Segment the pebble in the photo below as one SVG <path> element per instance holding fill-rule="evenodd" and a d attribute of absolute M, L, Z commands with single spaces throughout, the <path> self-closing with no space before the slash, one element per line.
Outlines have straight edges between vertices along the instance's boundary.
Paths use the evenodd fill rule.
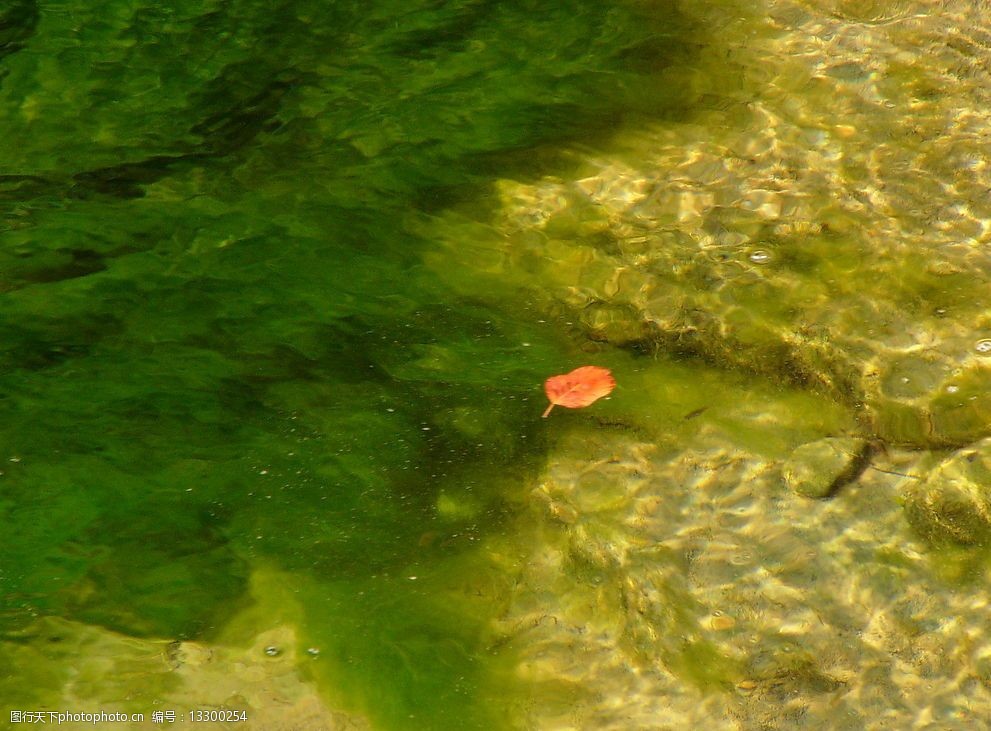
<path fill-rule="evenodd" d="M 735 618 L 727 615 L 718 615 L 711 618 L 710 622 L 710 626 L 713 630 L 722 631 L 732 629 L 736 624 Z"/>

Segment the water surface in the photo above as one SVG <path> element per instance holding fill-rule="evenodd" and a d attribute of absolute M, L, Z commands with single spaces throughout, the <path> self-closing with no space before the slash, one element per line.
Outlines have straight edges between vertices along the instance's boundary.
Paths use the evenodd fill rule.
<path fill-rule="evenodd" d="M 660 84 L 656 72 L 694 57 L 696 28 L 675 9 L 623 2 L 263 2 L 95 3 L 18 0 L 0 15 L 0 215 L 2 507 L 8 530 L 0 556 L 5 701 L 23 709 L 62 708 L 66 684 L 89 663 L 115 663 L 114 656 L 51 655 L 44 649 L 90 625 L 141 640 L 252 645 L 259 633 L 285 621 L 295 626 L 294 649 L 329 703 L 367 717 L 378 728 L 493 728 L 509 724 L 498 702 L 514 686 L 487 628 L 502 606 L 508 571 L 496 572 L 478 547 L 486 536 L 502 534 L 545 450 L 538 384 L 574 357 L 577 345 L 561 321 L 535 310 L 529 294 L 460 290 L 421 264 L 426 241 L 417 222 L 461 200 L 484 200 L 498 175 L 533 176 L 567 168 L 564 145 L 594 144 L 634 117 L 684 116 L 692 105 L 691 90 Z M 140 674 L 75 695 L 83 711 L 111 707 L 146 713 L 168 707 L 167 694 L 145 686 Z M 71 621 L 55 632 L 46 618 Z M 279 616 L 290 595 L 296 611 Z"/>
<path fill-rule="evenodd" d="M 987 297 L 989 76 L 990 33 L 977 0 L 941 3 L 774 0 L 747 9 L 730 2 L 333 2 L 91 3 L 17 1 L 0 10 L 0 410 L 0 505 L 7 528 L 0 554 L 0 698 L 19 709 L 144 713 L 181 712 L 200 707 L 248 708 L 252 727 L 415 729 L 972 728 L 991 711 L 987 622 L 986 485 L 970 485 L 976 514 L 939 516 L 935 475 L 991 457 Z M 619 386 L 609 399 L 543 419 L 542 379 L 587 363 L 612 368 Z M 844 479 L 817 496 L 795 486 L 805 455 L 832 454 Z"/>

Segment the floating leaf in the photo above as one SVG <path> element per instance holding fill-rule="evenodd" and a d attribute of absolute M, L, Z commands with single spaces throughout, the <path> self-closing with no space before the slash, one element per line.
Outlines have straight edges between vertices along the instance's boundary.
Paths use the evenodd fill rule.
<path fill-rule="evenodd" d="M 544 385 L 546 394 L 551 403 L 542 415 L 545 419 L 555 405 L 570 408 L 581 408 L 589 405 L 612 391 L 616 382 L 608 369 L 596 366 L 582 366 L 569 373 L 548 378 Z"/>

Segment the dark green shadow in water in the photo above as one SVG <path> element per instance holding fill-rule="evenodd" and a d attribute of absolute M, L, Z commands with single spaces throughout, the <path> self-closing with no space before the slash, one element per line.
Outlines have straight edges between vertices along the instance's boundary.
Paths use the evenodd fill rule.
<path fill-rule="evenodd" d="M 0 184 L 0 442 L 3 446 L 0 632 L 12 637 L 39 615 L 57 615 L 145 637 L 211 639 L 247 601 L 247 580 L 256 562 L 307 576 L 305 643 L 323 646 L 321 677 L 334 700 L 368 713 L 380 728 L 480 728 L 509 724 L 491 694 L 485 622 L 500 608 L 498 588 L 461 601 L 454 596 L 481 571 L 472 551 L 482 537 L 504 529 L 516 489 L 542 458 L 540 381 L 574 358 L 573 345 L 521 295 L 485 292 L 467 301 L 417 266 L 424 243 L 405 225 L 411 210 L 424 212 L 482 194 L 495 175 L 535 176 L 563 163 L 557 153 L 566 143 L 594 142 L 634 118 L 683 117 L 693 102 L 690 91 L 658 73 L 692 58 L 700 32 L 665 3 L 388 0 L 384 2 L 260 1 L 145 3 L 91 0 L 52 7 L 21 0 L 0 14 L 0 124 L 4 130 Z M 28 703 L 55 692 L 58 682 L 17 667 L 0 684 L 0 695 Z"/>

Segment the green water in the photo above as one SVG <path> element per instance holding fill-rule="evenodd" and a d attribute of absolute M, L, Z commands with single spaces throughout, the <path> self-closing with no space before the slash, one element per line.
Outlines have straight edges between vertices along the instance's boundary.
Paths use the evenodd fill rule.
<path fill-rule="evenodd" d="M 565 145 L 594 144 L 631 118 L 682 118 L 693 108 L 692 87 L 664 77 L 664 69 L 691 59 L 701 32 L 666 3 L 561 1 L 265 2 L 246 0 L 154 2 L 15 0 L 0 8 L 0 459 L 0 507 L 5 528 L 0 558 L 0 698 L 15 706 L 44 709 L 55 703 L 76 659 L 42 665 L 21 651 L 37 618 L 59 617 L 141 638 L 249 643 L 263 627 L 228 624 L 260 601 L 249 589 L 250 576 L 262 569 L 293 576 L 300 646 L 321 650 L 305 667 L 331 704 L 368 715 L 376 728 L 486 729 L 506 726 L 505 699 L 517 692 L 485 628 L 500 610 L 505 574 L 494 573 L 476 546 L 507 531 L 524 478 L 538 466 L 546 448 L 540 382 L 583 358 L 565 323 L 549 319 L 521 294 L 451 285 L 420 265 L 426 242 L 416 222 L 445 207 L 484 204 L 496 175 L 528 176 L 566 169 Z M 147 713 L 154 693 L 132 690 L 131 702 Z"/>

